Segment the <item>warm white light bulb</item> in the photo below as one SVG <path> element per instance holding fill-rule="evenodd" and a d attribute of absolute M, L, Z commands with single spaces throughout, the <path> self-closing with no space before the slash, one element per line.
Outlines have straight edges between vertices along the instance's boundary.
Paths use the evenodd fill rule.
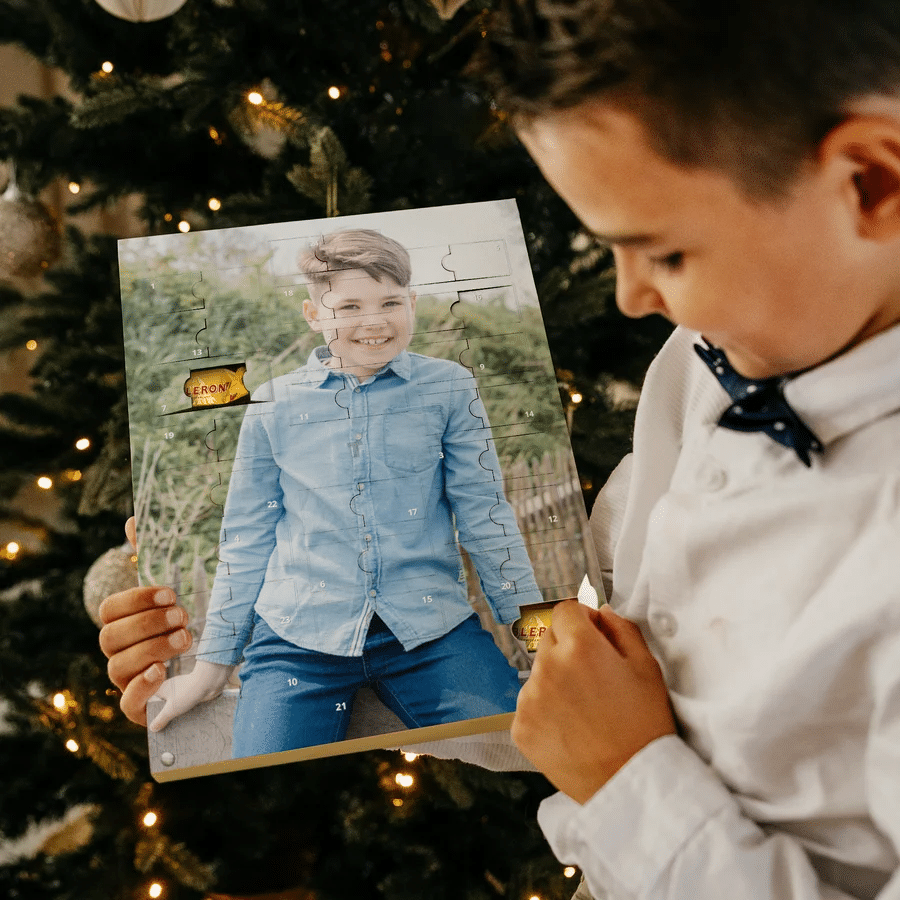
<path fill-rule="evenodd" d="M 252 91 L 247 95 L 247 99 L 251 104 L 256 105 L 261 105 L 264 101 L 262 94 L 256 91 Z"/>
<path fill-rule="evenodd" d="M 402 787 L 411 787 L 414 782 L 414 779 L 412 775 L 405 773 L 398 773 L 395 777 L 396 783 Z"/>
<path fill-rule="evenodd" d="M 26 341 L 26 349 L 33 351 L 37 349 L 38 345 L 37 341 L 33 340 Z"/>
<path fill-rule="evenodd" d="M 579 392 L 575 392 L 571 394 L 571 401 L 573 404 L 577 404 L 581 403 L 583 399 L 583 395 Z"/>
<path fill-rule="evenodd" d="M 178 224 L 178 230 L 183 233 L 189 232 L 191 228 L 190 223 L 185 220 L 181 220 Z"/>
<path fill-rule="evenodd" d="M 209 209 L 213 211 L 217 211 L 221 209 L 222 203 L 218 198 L 213 197 L 209 199 L 208 204 Z"/>
<path fill-rule="evenodd" d="M 76 449 L 81 450 L 85 450 L 89 449 L 91 445 L 91 442 L 88 438 L 84 437 L 77 440 L 75 445 Z"/>
<path fill-rule="evenodd" d="M 51 478 L 47 476 L 42 476 L 37 479 L 37 484 L 41 489 L 48 490 L 53 487 L 53 482 Z"/>
<path fill-rule="evenodd" d="M 6 545 L 5 550 L 6 556 L 11 559 L 15 557 L 19 552 L 21 548 L 19 544 L 15 541 L 11 541 Z"/>
<path fill-rule="evenodd" d="M 411 752 L 406 752 L 403 754 L 405 761 L 412 762 L 418 758 L 418 754 Z"/>
<path fill-rule="evenodd" d="M 149 886 L 148 891 L 148 895 L 152 898 L 158 898 L 162 895 L 163 889 L 162 884 L 155 882 Z"/>
<path fill-rule="evenodd" d="M 148 811 L 143 818 L 143 824 L 147 827 L 151 827 L 157 823 L 158 817 L 156 813 L 152 811 Z"/>
<path fill-rule="evenodd" d="M 65 745 L 68 750 L 74 753 L 79 750 L 79 746 L 77 742 L 73 739 L 69 739 Z"/>
<path fill-rule="evenodd" d="M 81 189 L 80 183 L 74 181 L 70 181 L 68 185 L 68 190 L 73 194 L 78 194 Z"/>
<path fill-rule="evenodd" d="M 56 693 L 53 698 L 53 705 L 56 709 L 61 710 L 65 710 L 67 703 L 65 695 L 61 693 Z"/>
<path fill-rule="evenodd" d="M 102 62 L 101 68 L 104 73 L 109 74 L 114 70 L 114 66 L 112 62 L 108 61 Z"/>
<path fill-rule="evenodd" d="M 340 98 L 341 94 L 341 89 L 337 86 L 331 86 L 328 90 L 328 95 L 331 99 L 335 100 Z"/>
<path fill-rule="evenodd" d="M 567 866 L 563 871 L 564 876 L 567 878 L 572 878 L 576 873 L 576 868 L 572 866 Z"/>

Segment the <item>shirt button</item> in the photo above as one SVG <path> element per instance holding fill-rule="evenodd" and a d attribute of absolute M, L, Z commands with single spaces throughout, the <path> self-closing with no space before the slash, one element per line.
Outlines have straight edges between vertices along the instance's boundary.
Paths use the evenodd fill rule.
<path fill-rule="evenodd" d="M 678 626 L 674 616 L 667 612 L 660 612 L 651 614 L 649 621 L 651 627 L 654 632 L 661 637 L 673 637 L 677 632 Z"/>
<path fill-rule="evenodd" d="M 362 439 L 362 434 L 360 433 L 356 433 L 355 436 L 355 440 L 359 441 L 360 440 Z"/>
<path fill-rule="evenodd" d="M 360 491 L 364 489 L 364 483 L 358 483 L 358 485 L 357 486 Z"/>
<path fill-rule="evenodd" d="M 365 537 L 365 539 L 367 542 L 372 540 L 372 538 L 371 534 L 366 534 Z"/>
<path fill-rule="evenodd" d="M 710 491 L 718 491 L 725 487 L 727 480 L 726 474 L 721 468 L 714 464 L 709 464 L 698 472 L 698 483 L 701 488 Z"/>
<path fill-rule="evenodd" d="M 374 597 L 377 595 L 377 591 L 373 589 L 369 591 L 369 595 L 370 597 Z"/>

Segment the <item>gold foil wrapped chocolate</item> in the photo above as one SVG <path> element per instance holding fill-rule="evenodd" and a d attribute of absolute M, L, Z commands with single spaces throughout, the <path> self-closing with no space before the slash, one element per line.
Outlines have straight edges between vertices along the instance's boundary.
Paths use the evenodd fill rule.
<path fill-rule="evenodd" d="M 191 400 L 191 404 L 193 409 L 214 406 L 223 406 L 249 402 L 249 392 L 243 383 L 243 377 L 246 373 L 246 364 L 237 364 L 197 370 L 193 370 L 184 385 L 184 392 Z"/>
<path fill-rule="evenodd" d="M 540 641 L 552 623 L 552 612 L 555 602 L 540 603 L 531 605 L 522 608 L 522 616 L 510 626 L 515 638 L 525 644 L 526 651 L 533 654 L 537 649 Z"/>

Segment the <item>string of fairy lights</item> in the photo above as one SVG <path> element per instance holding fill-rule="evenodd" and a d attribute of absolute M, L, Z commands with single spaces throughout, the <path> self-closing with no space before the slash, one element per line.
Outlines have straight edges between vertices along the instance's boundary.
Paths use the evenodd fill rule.
<path fill-rule="evenodd" d="M 50 491 L 60 483 L 64 484 L 71 484 L 82 480 L 83 474 L 81 470 L 76 468 L 67 468 L 56 474 L 55 478 L 49 474 L 42 474 L 36 477 L 34 483 L 41 491 Z M 11 561 L 18 559 L 23 551 L 22 545 L 17 540 L 10 540 L 4 546 L 0 547 L 0 559 Z M 89 450 L 92 446 L 92 440 L 87 437 L 79 437 L 74 444 L 75 449 L 81 452 Z M 26 345 L 27 350 L 38 350 L 38 343 L 34 340 L 29 340 Z"/>
<path fill-rule="evenodd" d="M 249 109 L 267 111 L 298 120 L 302 119 L 302 115 L 294 110 L 289 110 L 284 104 L 268 100 L 259 88 L 248 90 L 244 97 Z M 168 211 L 164 214 L 163 221 L 170 224 L 174 223 L 179 232 L 188 233 L 193 229 L 186 210 L 177 215 Z M 330 85 L 325 92 L 332 101 L 338 101 L 347 94 L 347 89 L 339 85 Z M 95 78 L 102 79 L 111 76 L 115 70 L 113 61 L 105 60 L 95 74 Z M 206 205 L 213 214 L 223 209 L 223 200 L 214 196 L 208 198 Z M 224 139 L 218 128 L 209 125 L 208 133 L 211 140 L 220 145 Z M 82 191 L 82 184 L 76 180 L 71 180 L 67 186 L 70 193 L 76 195 Z M 397 114 L 401 114 L 402 110 L 398 107 Z"/>

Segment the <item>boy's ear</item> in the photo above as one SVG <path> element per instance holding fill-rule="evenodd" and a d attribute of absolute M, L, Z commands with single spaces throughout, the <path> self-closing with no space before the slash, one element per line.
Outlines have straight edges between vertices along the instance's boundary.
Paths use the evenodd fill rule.
<path fill-rule="evenodd" d="M 302 312 L 304 317 L 312 330 L 319 332 L 323 331 L 323 326 L 319 319 L 319 311 L 318 306 L 313 300 L 308 298 L 303 301 L 302 308 Z"/>
<path fill-rule="evenodd" d="M 821 144 L 819 157 L 822 164 L 837 161 L 848 163 L 844 177 L 847 190 L 857 207 L 860 236 L 874 240 L 886 240 L 900 235 L 900 122 L 878 116 L 853 116 L 841 123 L 828 134 Z"/>

